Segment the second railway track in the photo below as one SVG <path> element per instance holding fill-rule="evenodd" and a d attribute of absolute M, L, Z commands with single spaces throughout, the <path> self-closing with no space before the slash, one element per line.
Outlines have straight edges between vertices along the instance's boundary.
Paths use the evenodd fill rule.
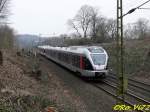
<path fill-rule="evenodd" d="M 150 87 L 149 85 L 146 85 L 146 88 L 144 88 L 145 83 L 144 85 L 142 82 L 142 85 L 139 81 L 139 84 L 137 80 L 136 83 L 134 83 L 135 81 L 130 80 L 129 83 L 127 91 L 125 94 L 125 98 L 124 103 L 133 107 L 135 107 L 133 106 L 137 104 L 144 105 L 150 105 L 150 90 L 147 88 Z M 116 98 L 117 98 L 117 97 L 116 93 L 118 88 L 117 87 L 117 79 L 114 77 L 109 77 L 101 81 L 103 83 L 92 83 L 92 85 L 99 89 L 103 90 L 104 91 L 108 94 Z M 149 112 L 150 110 L 138 110 L 136 111 L 145 112 Z M 118 99 L 123 101 L 123 99 L 119 97 Z"/>
<path fill-rule="evenodd" d="M 144 99 L 148 99 L 146 100 L 150 101 L 150 85 L 146 84 L 142 82 L 136 81 L 138 80 L 128 79 L 128 90 L 132 90 L 135 94 L 138 94 L 136 95 L 143 98 Z M 116 84 L 117 86 L 117 82 L 118 82 L 116 77 L 111 75 L 110 74 L 107 78 L 107 82 L 108 80 L 110 84 L 111 82 Z"/>

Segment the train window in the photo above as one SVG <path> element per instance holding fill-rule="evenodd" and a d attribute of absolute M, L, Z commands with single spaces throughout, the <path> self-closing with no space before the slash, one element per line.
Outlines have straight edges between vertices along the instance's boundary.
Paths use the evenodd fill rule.
<path fill-rule="evenodd" d="M 67 54 L 67 56 L 65 60 L 65 63 L 67 60 L 68 63 L 74 66 L 79 67 L 80 67 L 80 56 L 79 56 L 75 54 L 69 53 L 71 54 Z"/>
<path fill-rule="evenodd" d="M 88 48 L 88 50 L 92 53 L 104 53 L 104 50 L 101 48 Z"/>
<path fill-rule="evenodd" d="M 80 67 L 80 56 L 77 55 L 75 59 L 76 67 Z"/>
<path fill-rule="evenodd" d="M 74 55 L 72 55 L 71 60 L 73 66 L 74 64 Z"/>
<path fill-rule="evenodd" d="M 106 55 L 104 54 L 91 54 L 92 59 L 94 64 L 97 65 L 104 65 L 106 61 Z"/>

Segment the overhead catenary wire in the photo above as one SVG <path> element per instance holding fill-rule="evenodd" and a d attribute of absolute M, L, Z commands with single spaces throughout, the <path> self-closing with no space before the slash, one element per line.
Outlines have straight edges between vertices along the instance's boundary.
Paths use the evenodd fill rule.
<path fill-rule="evenodd" d="M 150 0 L 147 1 L 137 7 L 138 8 L 142 7 L 144 5 L 149 2 L 150 2 Z"/>
<path fill-rule="evenodd" d="M 147 1 L 138 6 L 134 8 L 133 8 L 127 12 L 127 13 L 123 15 L 123 17 L 134 12 L 136 9 L 150 9 L 150 8 L 139 8 L 141 7 L 149 2 L 150 2 L 150 0 Z"/>
<path fill-rule="evenodd" d="M 150 10 L 150 8 L 137 8 L 139 9 L 143 9 Z"/>

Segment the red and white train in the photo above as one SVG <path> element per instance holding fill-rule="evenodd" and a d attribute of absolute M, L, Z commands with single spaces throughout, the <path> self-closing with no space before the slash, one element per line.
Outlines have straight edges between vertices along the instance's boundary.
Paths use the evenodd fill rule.
<path fill-rule="evenodd" d="M 71 70 L 72 71 L 77 73 L 81 75 L 81 76 L 90 77 L 105 77 L 105 74 L 106 76 L 108 72 L 107 67 L 108 59 L 108 55 L 106 51 L 101 47 L 97 46 L 77 46 L 65 47 L 61 47 L 43 46 L 38 46 L 38 50 L 41 55 L 43 55 L 59 64 Z"/>

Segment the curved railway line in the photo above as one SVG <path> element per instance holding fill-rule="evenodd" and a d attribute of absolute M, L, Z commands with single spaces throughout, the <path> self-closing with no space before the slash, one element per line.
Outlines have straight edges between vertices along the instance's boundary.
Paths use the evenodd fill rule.
<path fill-rule="evenodd" d="M 148 105 L 150 105 L 150 85 L 146 84 L 142 82 L 137 81 L 132 79 L 129 79 L 129 82 L 127 92 L 125 94 L 125 98 L 124 103 L 133 107 L 134 107 L 135 104 Z M 101 81 L 103 83 L 92 83 L 93 86 L 104 91 L 108 94 L 114 97 L 115 98 L 123 101 L 123 100 L 120 96 L 118 99 L 116 94 L 117 88 L 117 78 L 115 76 L 109 75 L 107 78 Z M 145 112 L 145 111 L 143 110 L 138 110 L 136 111 L 144 112 Z M 147 110 L 146 112 L 150 111 L 150 110 Z"/>
<path fill-rule="evenodd" d="M 150 101 L 150 85 L 142 82 L 139 82 L 139 81 L 128 78 L 128 91 L 133 91 L 134 93 L 135 94 L 140 97 L 144 99 L 148 99 L 146 100 Z M 109 75 L 107 78 L 107 79 L 109 82 L 110 84 L 112 82 L 116 84 L 117 86 L 117 78 L 115 76 Z"/>

